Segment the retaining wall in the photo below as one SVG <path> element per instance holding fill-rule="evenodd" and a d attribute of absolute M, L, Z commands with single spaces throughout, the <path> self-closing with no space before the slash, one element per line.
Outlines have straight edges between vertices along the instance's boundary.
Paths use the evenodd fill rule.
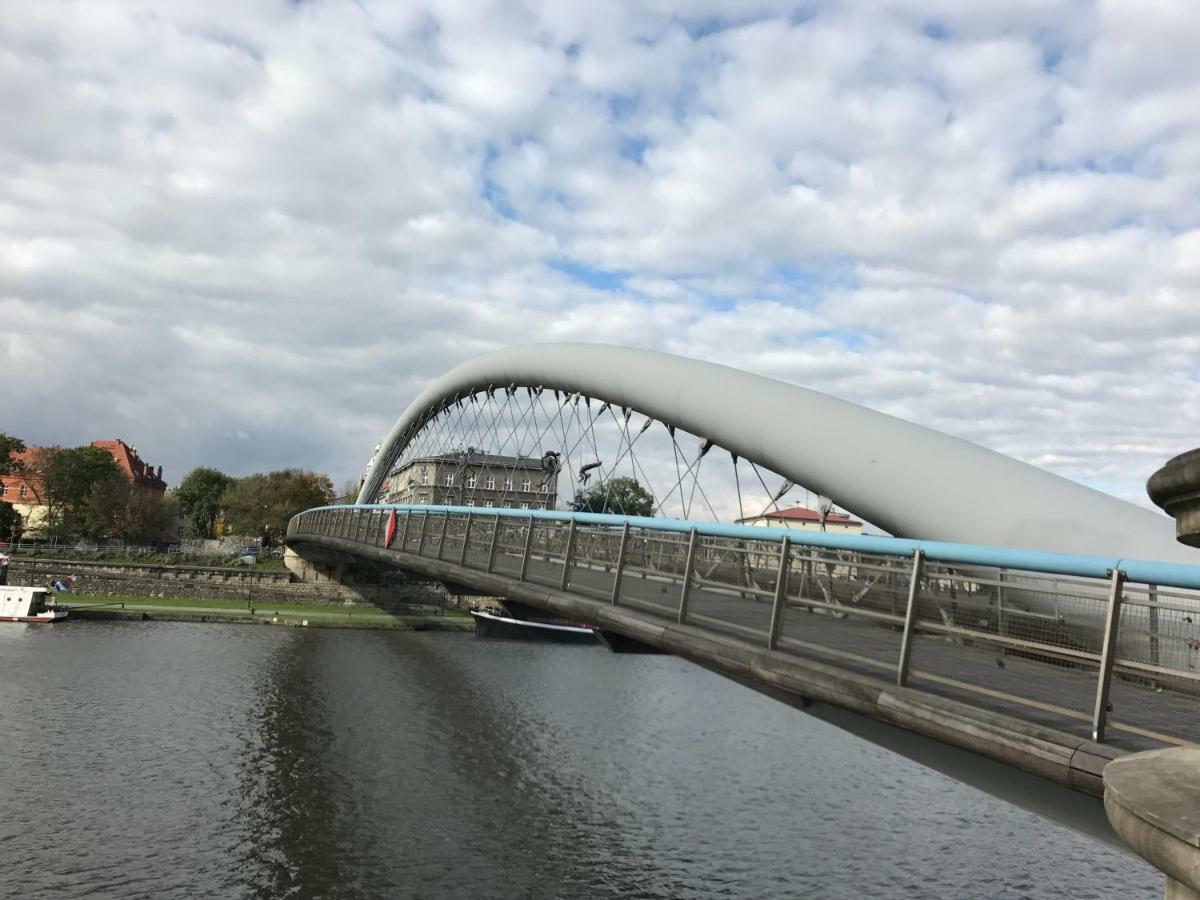
<path fill-rule="evenodd" d="M 13 559 L 9 567 L 9 584 L 43 585 L 70 575 L 75 579 L 72 595 L 84 597 L 160 597 L 185 599 L 244 600 L 250 605 L 266 602 L 344 605 L 367 603 L 386 608 L 420 605 L 429 606 L 458 606 L 461 599 L 449 593 L 439 582 L 429 579 L 395 580 L 385 585 L 292 582 L 289 572 L 276 570 L 267 572 L 238 569 L 104 563 L 37 559 Z"/>

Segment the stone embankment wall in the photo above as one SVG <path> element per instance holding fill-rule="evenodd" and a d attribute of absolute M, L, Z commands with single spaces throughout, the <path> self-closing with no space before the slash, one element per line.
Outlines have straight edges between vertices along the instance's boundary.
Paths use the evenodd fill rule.
<path fill-rule="evenodd" d="M 243 600 L 250 604 L 275 602 L 283 603 L 349 605 L 368 603 L 384 608 L 397 608 L 409 606 L 456 606 L 460 601 L 435 580 L 395 580 L 387 584 L 341 584 L 334 582 L 294 582 L 289 572 L 277 570 L 265 571 L 231 568 L 130 564 L 66 560 L 13 558 L 9 568 L 9 583 L 39 585 L 69 576 L 76 580 L 71 594 L 83 597 L 161 597 L 186 599 Z"/>

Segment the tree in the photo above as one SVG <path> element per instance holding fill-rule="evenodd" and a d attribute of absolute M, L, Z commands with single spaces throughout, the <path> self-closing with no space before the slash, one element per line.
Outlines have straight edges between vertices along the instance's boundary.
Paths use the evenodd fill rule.
<path fill-rule="evenodd" d="M 288 469 L 265 474 L 257 473 L 237 480 L 224 494 L 221 501 L 225 520 L 233 532 L 260 537 L 265 547 L 286 533 L 287 525 L 292 516 L 304 510 L 329 504 L 335 499 L 332 484 L 327 476 L 305 470 Z"/>
<path fill-rule="evenodd" d="M 173 492 L 185 521 L 188 536 L 196 538 L 212 538 L 221 509 L 221 498 L 234 483 L 234 479 L 217 470 L 202 467 L 195 469 L 187 475 Z"/>
<path fill-rule="evenodd" d="M 13 453 L 18 453 L 26 449 L 24 442 L 17 438 L 0 432 L 0 477 L 18 470 L 19 465 L 11 458 Z"/>
<path fill-rule="evenodd" d="M 49 535 L 55 537 L 78 533 L 84 530 L 84 517 L 89 493 L 96 484 L 107 480 L 124 479 L 120 469 L 108 451 L 92 446 L 73 448 L 42 448 L 28 468 L 37 477 L 28 480 L 40 482 L 40 499 L 47 507 L 44 526 Z"/>
<path fill-rule="evenodd" d="M 572 503 L 572 509 L 576 511 L 599 513 L 609 513 L 634 516 L 653 516 L 655 501 L 653 495 L 636 480 L 628 476 L 620 476 L 598 484 L 591 488 L 577 492 Z"/>
<path fill-rule="evenodd" d="M 23 530 L 23 521 L 21 516 L 10 503 L 0 500 L 0 541 L 18 540 Z"/>
<path fill-rule="evenodd" d="M 82 530 L 89 536 L 99 538 L 115 538 L 127 543 L 158 543 L 171 537 L 171 527 L 176 517 L 174 498 L 169 498 L 158 492 L 137 485 L 125 478 L 99 480 L 90 488 L 81 516 Z"/>
<path fill-rule="evenodd" d="M 341 491 L 334 500 L 339 504 L 355 504 L 362 484 L 361 478 L 350 478 L 345 482 Z"/>

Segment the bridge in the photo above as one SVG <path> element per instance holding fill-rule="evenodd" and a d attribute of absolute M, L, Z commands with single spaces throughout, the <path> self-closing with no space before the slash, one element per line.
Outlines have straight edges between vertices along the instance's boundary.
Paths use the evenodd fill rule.
<path fill-rule="evenodd" d="M 789 700 L 841 725 L 1089 832 L 1110 837 L 1099 802 L 1069 799 L 1102 797 L 1104 767 L 1131 752 L 1200 742 L 1200 567 L 1196 553 L 1173 542 L 1171 520 L 961 440 L 793 386 L 704 363 L 652 353 L 586 345 L 554 345 L 501 352 L 460 366 L 421 393 L 377 450 L 356 504 L 309 510 L 291 520 L 286 545 L 309 565 L 333 573 L 350 566 L 417 573 L 472 592 L 595 626 L 614 649 L 670 652 Z M 740 525 L 748 504 L 781 513 L 802 484 L 897 536 L 842 534 Z M 651 515 L 585 511 L 625 470 L 637 481 L 661 480 Z M 487 467 L 510 467 L 497 490 L 502 503 L 479 503 Z M 528 498 L 556 496 L 559 486 L 579 509 L 538 509 Z M 659 436 L 658 461 L 633 458 L 652 428 Z M 514 486 L 511 476 L 541 466 L 543 485 Z M 413 473 L 437 464 L 443 483 L 423 485 Z M 1001 766 L 1004 775 L 970 773 L 980 759 Z"/>

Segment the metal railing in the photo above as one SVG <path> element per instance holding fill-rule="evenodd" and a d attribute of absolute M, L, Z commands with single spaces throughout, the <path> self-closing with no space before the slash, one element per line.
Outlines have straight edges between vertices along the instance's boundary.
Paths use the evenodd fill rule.
<path fill-rule="evenodd" d="M 315 509 L 298 515 L 289 523 L 288 538 L 331 538 L 420 556 L 548 587 L 601 603 L 617 604 L 657 617 L 762 644 L 770 650 L 801 655 L 1088 736 L 1139 747 L 1200 741 L 1200 567 L 974 546 L 603 515 L 457 507 L 353 506 Z"/>

